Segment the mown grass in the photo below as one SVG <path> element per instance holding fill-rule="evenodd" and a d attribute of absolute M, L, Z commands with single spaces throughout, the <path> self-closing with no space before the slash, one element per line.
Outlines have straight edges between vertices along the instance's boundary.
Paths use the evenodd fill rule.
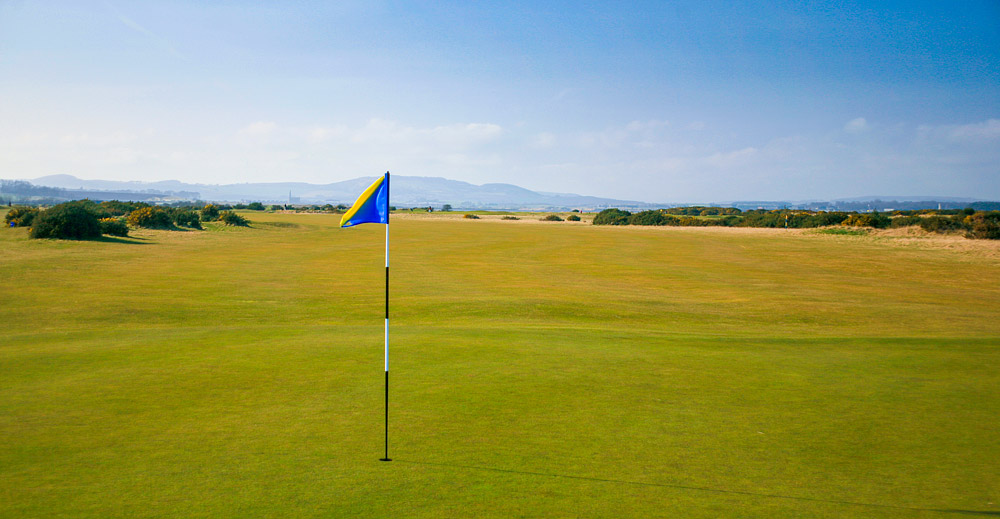
<path fill-rule="evenodd" d="M 869 232 L 864 229 L 857 229 L 838 227 L 831 227 L 817 230 L 816 233 L 823 234 L 837 235 L 858 236 L 866 236 Z"/>
<path fill-rule="evenodd" d="M 970 252 L 892 247 L 880 241 L 803 233 L 567 226 L 432 218 L 399 219 L 392 226 L 391 463 L 377 462 L 382 453 L 382 366 L 383 226 L 336 229 L 339 215 L 249 213 L 252 229 L 210 225 L 205 232 L 138 231 L 129 239 L 83 242 L 27 240 L 24 229 L 0 230 L 0 517 L 194 516 L 505 517 L 947 517 L 947 510 L 1000 513 L 996 415 L 1000 415 L 1000 285 L 996 260 Z"/>

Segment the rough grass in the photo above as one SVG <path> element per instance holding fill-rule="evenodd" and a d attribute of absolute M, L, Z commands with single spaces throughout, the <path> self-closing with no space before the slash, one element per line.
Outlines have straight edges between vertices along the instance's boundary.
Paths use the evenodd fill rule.
<path fill-rule="evenodd" d="M 204 232 L 137 231 L 133 237 L 90 242 L 28 241 L 24 229 L 0 229 L 0 517 L 281 517 L 285 516 L 416 517 L 948 517 L 946 510 L 1000 513 L 996 416 L 1000 415 L 1000 260 L 968 250 L 897 247 L 884 240 L 777 231 L 744 233 L 697 229 L 522 225 L 484 219 L 400 218 L 392 226 L 391 463 L 381 463 L 383 226 L 336 229 L 339 215 L 252 213 L 252 229 L 210 224 Z"/>

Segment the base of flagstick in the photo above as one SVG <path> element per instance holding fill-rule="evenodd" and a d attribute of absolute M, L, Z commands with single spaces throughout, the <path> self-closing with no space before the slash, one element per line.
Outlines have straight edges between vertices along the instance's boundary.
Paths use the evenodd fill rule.
<path fill-rule="evenodd" d="M 380 461 L 387 462 L 389 461 L 392 461 L 392 459 L 388 458 L 382 458 L 378 460 Z"/>

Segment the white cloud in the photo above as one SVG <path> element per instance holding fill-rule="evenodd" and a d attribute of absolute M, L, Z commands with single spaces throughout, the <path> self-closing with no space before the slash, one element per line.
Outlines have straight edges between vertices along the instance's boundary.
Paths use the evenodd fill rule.
<path fill-rule="evenodd" d="M 404 125 L 398 122 L 380 119 L 371 119 L 364 127 L 346 131 L 345 137 L 354 143 L 381 146 L 397 146 L 403 149 L 416 150 L 463 149 L 494 140 L 500 137 L 503 131 L 499 125 L 487 123 L 462 123 L 423 128 Z"/>
<path fill-rule="evenodd" d="M 855 134 L 865 132 L 869 127 L 869 126 L 865 118 L 861 117 L 858 117 L 846 123 L 844 127 L 844 131 Z"/>
<path fill-rule="evenodd" d="M 719 168 L 729 168 L 740 167 L 745 165 L 756 157 L 758 153 L 757 149 L 753 147 L 747 147 L 745 148 L 729 152 L 712 154 L 703 161 L 707 164 Z"/>
<path fill-rule="evenodd" d="M 548 132 L 543 132 L 533 136 L 530 141 L 530 146 L 537 149 L 548 149 L 554 147 L 557 142 L 556 136 L 552 133 Z"/>
<path fill-rule="evenodd" d="M 347 131 L 346 126 L 336 126 L 332 127 L 328 126 L 315 126 L 306 130 L 306 141 L 312 144 L 316 144 L 324 142 L 334 138 L 342 137 Z"/>
<path fill-rule="evenodd" d="M 990 119 L 984 122 L 946 127 L 949 137 L 955 141 L 983 142 L 988 141 L 992 141 L 1000 139 L 1000 120 L 996 119 Z"/>
<path fill-rule="evenodd" d="M 237 133 L 242 136 L 247 136 L 256 137 L 269 135 L 274 132 L 277 127 L 276 122 L 264 121 L 256 121 L 242 128 Z"/>

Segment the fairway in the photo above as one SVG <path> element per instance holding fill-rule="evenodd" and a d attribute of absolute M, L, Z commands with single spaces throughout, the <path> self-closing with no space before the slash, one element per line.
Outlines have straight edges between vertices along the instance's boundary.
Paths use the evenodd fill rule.
<path fill-rule="evenodd" d="M 712 228 L 640 228 L 408 215 L 391 224 L 390 463 L 382 463 L 384 227 L 374 224 L 339 230 L 339 215 L 244 212 L 253 228 L 208 225 L 205 231 L 133 231 L 133 238 L 86 242 L 28 240 L 25 229 L 0 229 L 0 517 L 948 517 L 1000 515 L 1000 259 L 993 245 L 931 246 L 872 236 L 837 236 L 798 231 Z"/>

